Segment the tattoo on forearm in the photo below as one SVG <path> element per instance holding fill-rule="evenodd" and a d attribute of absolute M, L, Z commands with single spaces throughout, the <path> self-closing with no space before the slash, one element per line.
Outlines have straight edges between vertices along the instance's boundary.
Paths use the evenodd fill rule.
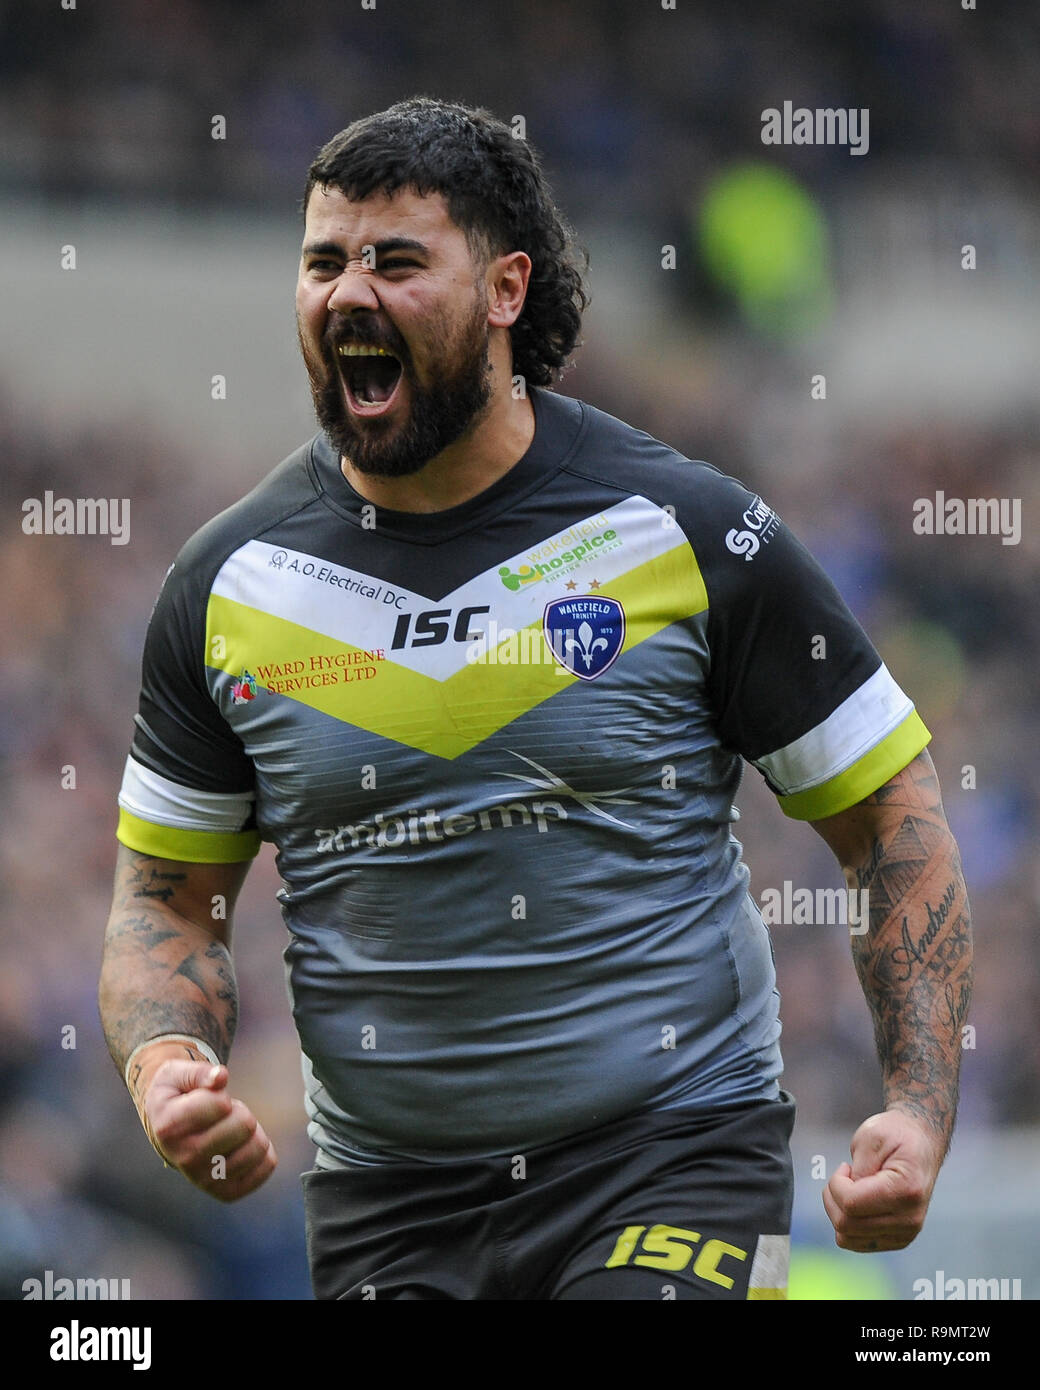
<path fill-rule="evenodd" d="M 167 904 L 174 895 L 176 884 L 184 882 L 186 875 L 182 873 L 159 871 L 152 865 L 147 870 L 140 864 L 136 864 L 133 869 L 128 889 L 134 899 L 155 899 Z"/>
<path fill-rule="evenodd" d="M 173 973 L 184 977 L 197 987 L 204 997 L 208 999 L 209 994 L 206 988 L 206 984 L 196 961 L 196 956 L 193 952 L 182 960 Z"/>
<path fill-rule="evenodd" d="M 237 1029 L 238 1015 L 238 1002 L 237 987 L 227 948 L 218 942 L 213 942 L 206 949 L 206 956 L 215 963 L 216 974 L 221 986 L 216 991 L 216 998 L 226 1005 L 226 1027 L 230 1043 Z"/>
<path fill-rule="evenodd" d="M 169 929 L 156 926 L 148 921 L 134 927 L 135 932 L 141 934 L 137 937 L 139 944 L 144 946 L 146 950 L 150 951 L 165 941 L 176 938 L 179 934 Z"/>
<path fill-rule="evenodd" d="M 172 899 L 187 875 L 156 868 L 147 856 L 135 856 L 118 874 L 112 915 L 107 930 L 99 1001 L 106 1040 L 117 1068 L 122 1072 L 127 1057 L 142 1040 L 165 1033 L 183 1033 L 206 1042 L 223 1062 L 227 1060 L 238 1022 L 237 989 L 229 950 L 177 911 Z"/>
<path fill-rule="evenodd" d="M 947 1146 L 955 1119 L 961 1051 L 961 1030 L 972 996 L 972 947 L 970 910 L 956 847 L 946 824 L 933 771 L 912 763 L 903 781 L 886 785 L 872 800 L 906 808 L 900 825 L 883 842 L 876 838 L 867 857 L 856 869 L 857 883 L 869 890 L 869 931 L 852 939 L 853 957 L 872 1013 L 877 1050 L 885 1078 L 885 1104 L 902 1106 L 924 1119 Z"/>
<path fill-rule="evenodd" d="M 949 915 L 949 910 L 956 898 L 957 884 L 951 881 L 947 886 L 942 899 L 937 908 L 925 899 L 924 906 L 927 912 L 927 924 L 923 932 L 914 939 L 911 934 L 907 915 L 902 916 L 901 945 L 891 951 L 891 959 L 898 967 L 905 967 L 905 971 L 896 977 L 899 982 L 908 982 L 912 977 L 914 965 L 922 965 L 926 962 L 928 948 L 939 934 Z"/>
<path fill-rule="evenodd" d="M 209 1045 L 222 1062 L 227 1061 L 230 1045 L 220 1021 L 209 1008 L 181 1000 L 163 1001 L 137 999 L 112 1019 L 106 1021 L 105 1032 L 111 1054 L 121 1074 L 127 1058 L 135 1046 L 150 1037 L 173 1033 L 196 1037 Z"/>
<path fill-rule="evenodd" d="M 956 987 L 948 981 L 944 986 L 943 999 L 943 1008 L 940 1012 L 954 1032 L 959 1035 L 970 1006 L 972 994 L 970 981 L 961 981 Z"/>
<path fill-rule="evenodd" d="M 885 847 L 880 839 L 875 838 L 873 842 L 867 863 L 856 868 L 857 885 L 860 890 L 867 889 L 874 876 L 879 865 L 885 854 Z"/>

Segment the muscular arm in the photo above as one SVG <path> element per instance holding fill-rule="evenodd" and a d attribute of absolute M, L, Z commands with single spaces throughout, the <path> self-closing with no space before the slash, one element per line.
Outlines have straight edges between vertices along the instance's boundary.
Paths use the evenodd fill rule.
<path fill-rule="evenodd" d="M 840 1247 L 862 1252 L 905 1248 L 920 1232 L 952 1132 L 956 1113 L 961 1052 L 960 1030 L 972 996 L 972 945 L 969 908 L 957 848 L 945 820 L 934 765 L 924 751 L 910 765 L 865 800 L 838 815 L 813 823 L 839 859 L 850 889 L 867 891 L 866 931 L 858 924 L 852 935 L 854 960 L 871 1013 L 884 1084 L 884 1111 L 866 1118 L 851 1139 L 851 1160 L 834 1171 L 822 1196 Z"/>
<path fill-rule="evenodd" d="M 249 864 L 213 865 L 176 862 L 150 857 L 119 846 L 112 908 L 106 931 L 99 997 L 101 1017 L 109 1050 L 121 1075 L 131 1051 L 146 1039 L 168 1033 L 184 1033 L 206 1042 L 223 1063 L 227 1060 L 237 1023 L 237 991 L 229 949 L 231 912 Z M 224 917 L 214 915 L 214 897 L 222 898 Z"/>
<path fill-rule="evenodd" d="M 956 1115 L 961 1048 L 961 1028 L 970 1004 L 972 989 L 972 941 L 969 905 L 956 843 L 945 820 L 935 768 L 926 750 L 905 769 L 861 803 L 838 815 L 813 823 L 838 857 L 850 888 L 868 891 L 868 931 L 851 937 L 855 964 L 873 1019 L 876 1044 L 883 1073 L 885 1108 L 902 1110 L 923 1121 L 934 1136 L 941 1160 L 947 1151 Z"/>
<path fill-rule="evenodd" d="M 222 1201 L 236 1201 L 264 1183 L 278 1162 L 272 1144 L 246 1105 L 228 1093 L 229 1074 L 225 1065 L 214 1066 L 193 1043 L 147 1040 L 180 1033 L 208 1045 L 222 1064 L 227 1060 L 237 1023 L 237 991 L 229 950 L 231 912 L 249 864 L 203 865 L 156 858 L 119 848 L 113 904 L 106 933 L 99 999 L 101 1017 L 109 1050 L 122 1076 L 131 1053 L 147 1042 L 135 1056 L 128 1077 L 130 1091 L 148 1137 L 159 1154 L 198 1187 Z"/>

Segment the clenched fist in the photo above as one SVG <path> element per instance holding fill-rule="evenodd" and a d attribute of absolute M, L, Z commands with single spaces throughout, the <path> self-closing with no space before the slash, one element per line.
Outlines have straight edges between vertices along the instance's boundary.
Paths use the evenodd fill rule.
<path fill-rule="evenodd" d="M 214 1066 L 209 1061 L 185 1060 L 183 1047 L 176 1056 L 157 1055 L 162 1043 L 147 1052 L 131 1088 L 146 1133 L 158 1153 L 196 1186 L 222 1202 L 237 1201 L 262 1185 L 278 1165 L 273 1145 L 245 1103 L 228 1095 L 228 1067 Z"/>
<path fill-rule="evenodd" d="M 921 1121 L 897 1108 L 870 1117 L 857 1129 L 851 1144 L 852 1164 L 843 1163 L 833 1174 L 823 1194 L 824 1205 L 836 1232 L 836 1244 L 841 1248 L 861 1252 L 900 1250 L 913 1241 L 921 1230 L 943 1156 L 935 1133 Z"/>

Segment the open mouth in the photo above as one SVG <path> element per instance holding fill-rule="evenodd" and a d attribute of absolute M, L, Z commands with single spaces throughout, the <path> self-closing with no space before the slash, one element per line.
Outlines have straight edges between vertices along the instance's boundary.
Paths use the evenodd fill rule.
<path fill-rule="evenodd" d="M 336 349 L 340 360 L 340 369 L 350 407 L 357 415 L 378 416 L 390 410 L 398 392 L 403 373 L 401 361 L 385 348 L 353 344 L 343 344 Z"/>

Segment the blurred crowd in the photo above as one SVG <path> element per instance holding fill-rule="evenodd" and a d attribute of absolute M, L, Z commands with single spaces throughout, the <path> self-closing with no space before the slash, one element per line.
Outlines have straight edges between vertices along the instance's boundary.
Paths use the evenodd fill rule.
<path fill-rule="evenodd" d="M 911 167 L 950 145 L 1026 184 L 1040 172 L 1040 120 L 1023 105 L 1034 87 L 1014 76 L 1036 50 L 1019 14 L 996 4 L 968 44 L 957 5 L 805 4 L 779 29 L 775 4 L 745 4 L 739 23 L 722 7 L 531 3 L 502 7 L 383 3 L 373 12 L 320 0 L 287 13 L 279 0 L 238 5 L 226 0 L 124 0 L 67 11 L 0 5 L 0 105 L 7 130 L 0 179 L 12 191 L 83 200 L 130 195 L 188 203 L 268 204 L 297 196 L 312 152 L 349 118 L 420 90 L 490 105 L 504 117 L 524 112 L 577 222 L 628 201 L 656 215 L 713 169 L 753 151 L 760 126 L 747 115 L 794 94 L 808 105 L 837 105 L 839 90 L 891 114 L 871 135 L 878 155 Z M 307 1298 L 297 1174 L 310 1166 L 298 1064 L 279 955 L 285 943 L 269 846 L 247 882 L 238 916 L 236 958 L 243 1009 L 233 1073 L 282 1155 L 278 1175 L 243 1208 L 218 1208 L 164 1170 L 150 1149 L 105 1050 L 94 1001 L 114 857 L 115 798 L 130 739 L 145 625 L 164 570 L 186 535 L 251 485 L 239 466 L 216 470 L 206 495 L 177 485 L 192 469 L 171 433 L 143 428 L 135 410 L 101 430 L 32 418 L 0 383 L 3 509 L 0 533 L 0 762 L 5 812 L 0 830 L 0 1297 L 20 1298 L 22 1279 L 42 1272 L 130 1278 L 135 1298 Z M 1040 778 L 1040 535 L 1040 475 L 1035 412 L 982 422 L 861 423 L 795 470 L 741 428 L 739 386 L 693 413 L 592 345 L 561 387 L 732 473 L 765 496 L 822 561 L 930 727 L 949 819 L 960 843 L 977 926 L 977 990 L 964 1066 L 961 1125 L 972 1128 L 1040 1123 L 1040 1041 L 1037 1029 Z M 880 1103 L 869 1020 L 841 930 L 778 925 L 774 936 L 783 1007 L 786 1078 L 805 1124 L 853 1128 Z M 807 826 L 786 822 L 751 769 L 738 802 L 753 888 L 841 883 L 830 853 Z M 20 527 L 22 498 L 82 495 L 86 477 L 92 494 L 133 499 L 133 544 L 117 549 L 100 537 L 26 537 Z M 1021 498 L 1022 540 L 915 535 L 912 503 L 941 489 L 949 496 Z M 727 307 L 690 297 L 689 334 L 728 333 Z M 766 350 L 743 338 L 742 361 L 770 387 Z M 227 143 L 210 140 L 210 112 L 227 116 Z"/>
<path fill-rule="evenodd" d="M 524 114 L 528 136 L 567 177 L 568 204 L 583 215 L 630 201 L 665 206 L 716 164 L 760 150 L 760 112 L 789 98 L 808 107 L 867 106 L 874 112 L 870 141 L 873 162 L 955 158 L 968 178 L 971 166 L 1040 173 L 1040 123 L 1033 100 L 1038 46 L 1037 20 L 1007 0 L 987 0 L 983 20 L 944 0 L 867 0 L 863 3 L 802 0 L 779 15 L 774 0 L 745 0 L 733 7 L 631 0 L 524 0 L 508 6 L 383 0 L 369 10 L 358 0 L 314 0 L 291 8 L 278 0 L 106 0 L 72 9 L 9 3 L 0 6 L 0 109 L 5 138 L 0 158 L 0 180 L 69 198 L 115 194 L 268 204 L 302 192 L 301 173 L 320 144 L 350 119 L 418 91 L 491 107 L 507 119 Z M 794 164 L 812 165 L 812 152 L 796 148 L 783 152 Z M 214 116 L 226 121 L 226 139 L 212 140 Z"/>

